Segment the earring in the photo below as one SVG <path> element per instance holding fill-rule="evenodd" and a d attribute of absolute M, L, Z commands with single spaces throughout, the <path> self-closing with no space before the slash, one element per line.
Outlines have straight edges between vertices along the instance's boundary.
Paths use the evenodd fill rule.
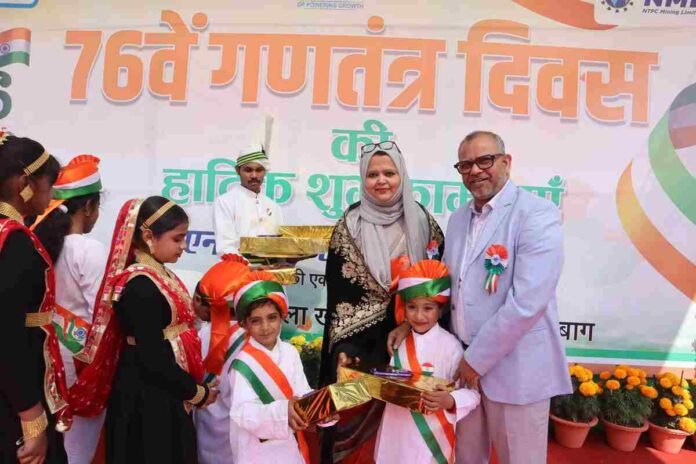
<path fill-rule="evenodd" d="M 30 185 L 27 185 L 25 188 L 20 191 L 20 195 L 22 199 L 25 203 L 29 201 L 34 195 L 34 192 Z"/>

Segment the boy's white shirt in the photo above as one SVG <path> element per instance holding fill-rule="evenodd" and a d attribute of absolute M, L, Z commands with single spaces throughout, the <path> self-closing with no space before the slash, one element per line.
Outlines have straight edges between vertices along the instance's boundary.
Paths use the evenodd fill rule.
<path fill-rule="evenodd" d="M 218 397 L 216 401 L 204 409 L 194 408 L 194 421 L 196 428 L 198 447 L 198 456 L 200 464 L 212 464 L 222 462 L 232 462 L 232 453 L 229 440 L 230 426 L 230 419 L 229 414 L 231 401 L 230 394 L 230 387 L 227 377 L 230 365 L 243 345 L 243 342 L 237 349 L 225 362 L 221 372 L 216 378 L 219 382 L 218 389 Z M 207 356 L 211 334 L 211 326 L 210 322 L 204 322 L 198 333 L 201 340 L 203 360 Z M 230 346 L 240 336 L 244 336 L 245 331 L 240 327 L 230 341 Z M 230 324 L 238 324 L 235 320 Z"/>
<path fill-rule="evenodd" d="M 228 375 L 228 382 L 231 393 L 229 438 L 233 457 L 232 462 L 239 463 L 252 463 L 305 464 L 294 434 L 288 423 L 288 400 L 279 400 L 267 405 L 262 403 L 245 377 L 231 368 Z M 273 350 L 269 350 L 250 338 L 250 343 L 267 354 L 286 376 L 293 390 L 295 396 L 300 397 L 311 391 L 305 375 L 299 354 L 293 346 L 278 339 Z"/>
<path fill-rule="evenodd" d="M 412 463 L 417 464 L 435 462 L 430 450 L 421 436 L 409 410 L 392 404 L 387 403 L 378 435 L 375 451 L 375 463 Z M 454 381 L 459 363 L 464 355 L 464 350 L 458 339 L 437 324 L 424 334 L 413 332 L 417 357 L 421 365 L 429 363 L 434 366 L 433 376 Z M 458 388 L 450 393 L 455 401 L 455 413 L 446 411 L 445 415 L 450 423 L 454 424 L 467 415 L 479 405 L 480 397 L 478 392 L 464 388 Z"/>

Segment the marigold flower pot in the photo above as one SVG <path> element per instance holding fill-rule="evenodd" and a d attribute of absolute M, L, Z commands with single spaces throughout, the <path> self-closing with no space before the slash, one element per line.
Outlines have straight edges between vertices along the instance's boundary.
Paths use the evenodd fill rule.
<path fill-rule="evenodd" d="M 630 452 L 635 450 L 641 436 L 649 427 L 647 419 L 641 427 L 628 427 L 612 423 L 602 418 L 602 422 L 605 428 L 606 436 L 608 444 L 613 448 L 620 451 Z"/>
<path fill-rule="evenodd" d="M 649 434 L 652 445 L 657 450 L 672 454 L 678 454 L 680 451 L 686 439 L 690 435 L 683 431 L 662 427 L 650 422 L 649 425 Z"/>
<path fill-rule="evenodd" d="M 595 426 L 598 422 L 598 418 L 596 417 L 591 421 L 586 423 L 569 421 L 551 414 L 550 417 L 554 425 L 554 437 L 557 442 L 563 446 L 569 448 L 581 448 L 583 445 L 591 428 Z"/>

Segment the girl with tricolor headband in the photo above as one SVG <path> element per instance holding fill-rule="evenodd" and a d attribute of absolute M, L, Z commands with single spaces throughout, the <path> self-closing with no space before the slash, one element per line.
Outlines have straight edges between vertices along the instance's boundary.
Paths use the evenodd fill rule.
<path fill-rule="evenodd" d="M 280 340 L 281 325 L 288 312 L 288 300 L 283 288 L 273 275 L 263 270 L 248 273 L 240 283 L 234 299 L 235 312 L 238 320 L 247 332 L 248 338 L 241 351 L 231 365 L 229 383 L 231 387 L 230 424 L 230 443 L 233 458 L 232 462 L 247 463 L 281 462 L 291 464 L 309 464 L 309 450 L 303 433 L 307 425 L 293 407 L 295 399 L 311 391 L 305 375 L 299 354 L 293 346 Z"/>
<path fill-rule="evenodd" d="M 25 218 L 38 215 L 47 207 L 51 197 L 51 189 L 58 176 L 61 164 L 36 141 L 15 136 L 0 129 L 0 295 L 3 333 L 0 340 L 0 463 L 27 462 L 65 462 L 65 452 L 56 428 L 69 429 L 70 416 L 63 364 L 55 331 L 51 323 L 54 302 L 55 280 L 52 260 L 39 240 L 25 225 Z"/>
<path fill-rule="evenodd" d="M 55 265 L 56 285 L 56 304 L 53 324 L 60 342 L 60 349 L 65 369 L 67 386 L 71 387 L 77 379 L 77 372 L 85 365 L 73 357 L 83 349 L 92 320 L 97 295 L 101 285 L 108 256 L 108 248 L 100 242 L 85 235 L 91 232 L 98 218 L 102 185 L 98 168 L 100 159 L 91 155 L 79 155 L 63 167 L 53 188 L 53 199 L 44 213 L 37 218 L 32 228 L 47 250 Z M 96 449 L 104 419 L 104 412 L 94 417 L 75 416 L 72 429 L 64 434 L 64 445 L 70 463 L 91 462 Z"/>
<path fill-rule="evenodd" d="M 239 285 L 249 271 L 248 262 L 240 256 L 226 253 L 217 264 L 213 265 L 203 276 L 196 287 L 194 295 L 194 308 L 199 318 L 204 322 L 198 333 L 201 340 L 205 371 L 205 383 L 219 380 L 219 393 L 217 401 L 206 408 L 195 410 L 194 420 L 197 434 L 199 464 L 214 464 L 220 462 L 234 462 L 230 448 L 230 386 L 226 378 L 221 379 L 229 370 L 231 364 L 245 341 L 245 332 L 234 318 L 233 300 Z"/>
<path fill-rule="evenodd" d="M 433 376 L 455 382 L 458 377 L 457 370 L 465 351 L 458 339 L 440 326 L 438 321 L 450 297 L 451 282 L 448 269 L 443 263 L 433 260 L 422 260 L 399 274 L 398 293 L 405 306 L 405 319 L 410 324 L 411 330 L 404 343 L 393 353 L 392 364 L 395 368 L 410 370 L 416 375 Z M 476 408 L 481 400 L 478 392 L 460 387 L 450 392 L 443 387 L 433 392 L 427 392 L 422 395 L 423 404 L 430 414 L 424 415 L 393 404 L 386 405 L 375 450 L 375 462 L 380 463 L 429 463 L 448 464 L 454 461 L 456 423 Z"/>

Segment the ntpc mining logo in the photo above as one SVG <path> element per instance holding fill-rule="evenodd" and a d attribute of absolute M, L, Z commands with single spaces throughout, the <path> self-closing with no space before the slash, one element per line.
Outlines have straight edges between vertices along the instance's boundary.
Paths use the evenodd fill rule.
<path fill-rule="evenodd" d="M 696 16 L 696 0 L 644 0 L 644 6 L 641 12 L 645 15 L 692 15 Z"/>

